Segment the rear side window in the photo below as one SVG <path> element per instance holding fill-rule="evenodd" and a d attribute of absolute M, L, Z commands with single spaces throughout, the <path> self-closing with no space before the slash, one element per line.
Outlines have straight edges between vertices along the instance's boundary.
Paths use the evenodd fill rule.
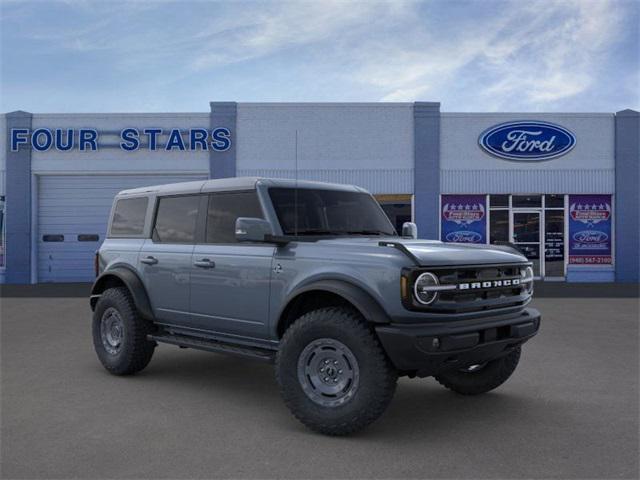
<path fill-rule="evenodd" d="M 148 197 L 139 197 L 135 198 L 121 199 L 117 201 L 110 231 L 111 236 L 125 235 L 126 236 L 141 235 L 143 232 L 148 202 Z"/>
<path fill-rule="evenodd" d="M 159 199 L 155 225 L 153 232 L 153 238 L 154 242 L 168 243 L 194 243 L 195 239 L 196 223 L 200 198 L 199 194 L 189 196 L 167 197 Z"/>
<path fill-rule="evenodd" d="M 206 233 L 206 243 L 236 243 L 235 230 L 235 222 L 238 217 L 264 218 L 255 190 L 250 192 L 236 192 L 211 194 L 209 197 Z"/>

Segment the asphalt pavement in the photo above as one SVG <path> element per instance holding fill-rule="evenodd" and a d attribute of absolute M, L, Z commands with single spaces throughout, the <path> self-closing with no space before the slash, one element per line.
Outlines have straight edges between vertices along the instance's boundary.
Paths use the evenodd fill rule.
<path fill-rule="evenodd" d="M 638 407 L 639 323 L 638 298 L 537 298 L 534 303 L 543 313 L 541 333 L 524 347 L 522 359 L 513 377 L 497 391 L 478 397 L 463 397 L 447 391 L 431 379 L 401 379 L 394 400 L 385 415 L 364 432 L 347 438 L 325 437 L 308 431 L 291 416 L 278 395 L 272 367 L 243 359 L 161 345 L 150 364 L 140 375 L 125 378 L 111 376 L 101 367 L 92 349 L 87 298 L 38 297 L 0 297 L 1 377 L 1 478 L 502 478 L 638 478 L 639 412 Z"/>

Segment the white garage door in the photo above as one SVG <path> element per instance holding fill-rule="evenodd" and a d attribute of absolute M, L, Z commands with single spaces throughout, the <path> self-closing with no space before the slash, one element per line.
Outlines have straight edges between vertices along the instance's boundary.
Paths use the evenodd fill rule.
<path fill-rule="evenodd" d="M 38 193 L 38 282 L 86 282 L 94 280 L 93 257 L 105 237 L 108 219 L 114 196 L 121 190 L 145 186 L 194 180 L 208 178 L 202 175 L 190 176 L 148 175 L 134 176 L 53 176 L 39 176 Z"/>

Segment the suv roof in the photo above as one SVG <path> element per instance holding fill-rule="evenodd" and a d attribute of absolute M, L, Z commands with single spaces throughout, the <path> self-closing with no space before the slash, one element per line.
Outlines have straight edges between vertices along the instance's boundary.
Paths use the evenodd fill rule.
<path fill-rule="evenodd" d="M 186 182 L 150 186 L 124 190 L 118 193 L 117 197 L 124 196 L 146 194 L 166 194 L 199 193 L 221 191 L 254 189 L 258 185 L 263 185 L 273 187 L 294 187 L 310 189 L 326 189 L 347 191 L 366 192 L 366 190 L 356 186 L 314 181 L 287 179 L 280 179 L 257 177 L 231 177 L 233 178 L 216 179 Z"/>

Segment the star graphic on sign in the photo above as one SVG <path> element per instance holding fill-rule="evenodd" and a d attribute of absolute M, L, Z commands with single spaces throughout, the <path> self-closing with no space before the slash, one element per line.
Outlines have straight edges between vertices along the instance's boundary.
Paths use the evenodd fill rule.
<path fill-rule="evenodd" d="M 472 206 L 472 210 L 478 210 L 478 206 L 479 205 L 475 204 Z"/>
<path fill-rule="evenodd" d="M 450 210 L 456 210 L 456 206 L 455 205 L 451 205 Z"/>
<path fill-rule="evenodd" d="M 465 210 L 470 210 L 470 206 L 468 203 L 465 207 Z"/>
<path fill-rule="evenodd" d="M 463 209 L 463 205 L 461 204 L 459 204 L 458 207 L 459 210 L 462 210 Z"/>
<path fill-rule="evenodd" d="M 582 204 L 578 204 L 577 208 L 578 210 L 582 210 L 583 208 Z"/>
<path fill-rule="evenodd" d="M 604 205 L 602 204 L 600 204 L 599 207 L 599 209 L 602 209 L 600 210 L 604 209 Z"/>

